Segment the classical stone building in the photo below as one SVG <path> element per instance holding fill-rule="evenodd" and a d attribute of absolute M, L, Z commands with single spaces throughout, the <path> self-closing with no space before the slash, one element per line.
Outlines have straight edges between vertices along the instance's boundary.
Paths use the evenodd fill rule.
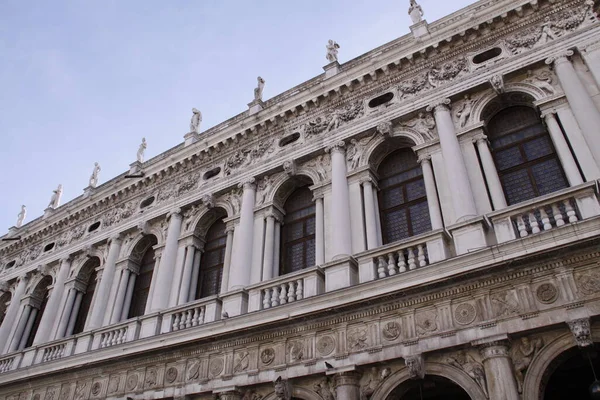
<path fill-rule="evenodd" d="M 600 328 L 595 321 L 600 313 L 600 206 L 597 193 L 600 174 L 600 26 L 591 0 L 483 0 L 429 25 L 415 2 L 411 2 L 412 32 L 342 65 L 337 62 L 337 44 L 330 40 L 324 73 L 263 103 L 261 77 L 248 110 L 200 134 L 201 114 L 195 109 L 191 129 L 182 144 L 153 159 L 143 161 L 144 143 L 129 171 L 97 187 L 95 178 L 82 196 L 58 208 L 60 186 L 44 216 L 9 231 L 0 244 L 0 399 L 20 400 L 145 399 L 343 400 L 442 399 L 584 399 L 600 365 L 594 343 L 600 341 Z"/>

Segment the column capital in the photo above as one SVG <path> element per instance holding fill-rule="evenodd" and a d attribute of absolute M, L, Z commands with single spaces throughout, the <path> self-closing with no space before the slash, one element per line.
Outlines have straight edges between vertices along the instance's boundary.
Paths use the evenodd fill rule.
<path fill-rule="evenodd" d="M 353 386 L 358 387 L 360 384 L 360 380 L 362 375 L 356 371 L 348 371 L 344 372 L 341 372 L 334 375 L 334 383 L 336 388 L 340 386 Z"/>
<path fill-rule="evenodd" d="M 73 257 L 71 255 L 67 255 L 62 257 L 59 259 L 59 264 L 61 265 L 66 263 L 70 263 L 69 264 L 73 261 Z"/>
<path fill-rule="evenodd" d="M 549 57 L 545 60 L 546 65 L 550 65 L 554 64 L 555 65 L 560 64 L 565 62 L 569 62 L 569 57 L 573 56 L 574 55 L 574 51 L 570 49 L 569 49 L 556 54 Z"/>
<path fill-rule="evenodd" d="M 429 112 L 450 111 L 451 101 L 449 98 L 442 98 L 444 99 L 440 99 L 433 102 L 426 108 L 427 112 Z"/>
<path fill-rule="evenodd" d="M 488 359 L 501 357 L 502 358 L 506 358 L 510 357 L 508 348 L 509 344 L 508 340 L 497 340 L 484 343 L 477 345 L 480 353 L 484 361 Z"/>
<path fill-rule="evenodd" d="M 238 184 L 238 188 L 241 188 L 245 190 L 256 190 L 256 180 L 253 176 L 242 181 Z"/>
<path fill-rule="evenodd" d="M 479 144 L 483 143 L 487 144 L 488 142 L 488 138 L 485 134 L 481 133 L 478 134 L 472 137 L 472 139 L 471 139 L 474 144 Z"/>
<path fill-rule="evenodd" d="M 326 147 L 325 150 L 328 153 L 332 153 L 337 152 L 343 154 L 345 154 L 345 142 L 343 141 L 339 141 L 337 142 L 332 144 Z"/>
<path fill-rule="evenodd" d="M 373 187 L 378 190 L 379 188 L 376 180 L 371 176 L 367 176 L 360 179 L 360 184 L 364 186 L 365 183 L 369 184 Z"/>
<path fill-rule="evenodd" d="M 182 212 L 181 208 L 177 208 L 170 210 L 167 214 L 166 219 L 167 217 L 167 220 L 171 219 L 173 217 L 177 218 L 182 219 Z"/>
<path fill-rule="evenodd" d="M 423 154 L 418 155 L 417 161 L 419 164 L 426 163 L 431 163 L 431 154 L 425 153 Z"/>
<path fill-rule="evenodd" d="M 123 242 L 124 238 L 124 234 L 122 233 L 117 233 L 112 235 L 108 238 L 107 242 L 109 246 L 114 242 L 116 244 L 120 244 Z"/>
<path fill-rule="evenodd" d="M 543 110 L 540 116 L 541 118 L 546 120 L 551 118 L 555 118 L 556 113 L 557 115 L 557 111 L 555 108 L 551 108 L 549 109 Z"/>

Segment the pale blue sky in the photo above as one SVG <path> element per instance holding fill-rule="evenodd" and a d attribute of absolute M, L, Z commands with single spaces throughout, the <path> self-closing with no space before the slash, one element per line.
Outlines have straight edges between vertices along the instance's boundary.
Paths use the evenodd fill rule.
<path fill-rule="evenodd" d="M 338 60 L 342 63 L 409 32 L 408 0 L 309 0 L 295 1 L 273 0 L 249 1 L 233 0 L 159 1 L 155 0 L 43 1 L 1 0 L 0 6 L 0 182 L 3 192 L 0 198 L 0 235 L 15 223 L 21 204 L 28 206 L 27 222 L 41 215 L 57 185 L 64 185 L 62 204 L 81 194 L 88 182 L 95 160 L 101 164 L 100 184 L 129 169 L 143 135 L 147 140 L 146 160 L 180 143 L 188 130 L 192 106 L 203 112 L 202 131 L 245 110 L 252 97 L 258 74 L 266 80 L 264 99 L 270 98 L 321 73 L 325 63 L 325 46 L 328 39 L 335 39 L 341 46 Z M 475 1 L 470 0 L 419 0 L 430 23 Z"/>

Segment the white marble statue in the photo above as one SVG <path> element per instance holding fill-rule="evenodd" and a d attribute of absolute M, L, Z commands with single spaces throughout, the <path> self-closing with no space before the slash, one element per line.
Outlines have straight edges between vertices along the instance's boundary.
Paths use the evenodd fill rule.
<path fill-rule="evenodd" d="M 147 147 L 146 139 L 144 138 L 142 138 L 142 142 L 139 147 L 137 154 L 137 160 L 138 162 L 143 163 L 144 161 L 144 154 L 145 150 Z"/>
<path fill-rule="evenodd" d="M 195 108 L 192 109 L 193 115 L 190 124 L 190 132 L 195 133 L 200 133 L 200 127 L 202 120 L 202 113 L 198 110 Z"/>
<path fill-rule="evenodd" d="M 265 83 L 265 81 L 261 76 L 257 77 L 257 86 L 254 90 L 254 99 L 257 100 L 262 101 L 262 96 Z"/>
<path fill-rule="evenodd" d="M 54 190 L 51 199 L 49 203 L 48 208 L 57 209 L 60 204 L 60 202 L 63 190 L 62 184 L 59 184 L 56 190 Z"/>
<path fill-rule="evenodd" d="M 338 50 L 340 47 L 338 43 L 330 39 L 327 44 L 326 47 L 327 51 L 326 56 L 326 58 L 330 63 L 338 60 Z"/>
<path fill-rule="evenodd" d="M 16 225 L 17 228 L 22 226 L 23 222 L 26 217 L 27 212 L 25 204 L 21 206 L 21 211 L 19 212 L 17 220 Z"/>
<path fill-rule="evenodd" d="M 410 6 L 408 12 L 412 20 L 413 25 L 416 24 L 420 23 L 424 14 L 422 9 L 420 5 L 415 1 L 417 0 L 410 0 Z"/>
<path fill-rule="evenodd" d="M 89 183 L 89 187 L 94 188 L 96 188 L 98 181 L 98 176 L 101 169 L 98 163 L 99 162 L 95 162 L 93 171 L 91 177 L 90 175 Z"/>

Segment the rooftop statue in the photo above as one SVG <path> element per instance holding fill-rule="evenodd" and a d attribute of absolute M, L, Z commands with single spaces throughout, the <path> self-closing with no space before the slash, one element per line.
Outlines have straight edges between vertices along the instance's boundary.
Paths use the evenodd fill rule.
<path fill-rule="evenodd" d="M 26 207 L 27 206 L 23 205 L 21 206 L 21 210 L 18 215 L 16 226 L 17 228 L 22 226 L 22 225 L 27 213 Z"/>
<path fill-rule="evenodd" d="M 60 204 L 60 202 L 63 190 L 62 184 L 59 184 L 56 190 L 54 190 L 51 199 L 49 203 L 48 208 L 57 209 Z"/>
<path fill-rule="evenodd" d="M 144 138 L 142 138 L 142 142 L 139 147 L 137 154 L 137 160 L 138 162 L 143 163 L 144 161 L 144 154 L 145 150 L 147 147 L 146 139 Z"/>
<path fill-rule="evenodd" d="M 410 6 L 408 12 L 412 20 L 413 25 L 416 24 L 420 23 L 424 14 L 422 9 L 420 5 L 415 1 L 417 0 L 410 0 Z"/>
<path fill-rule="evenodd" d="M 98 180 L 98 176 L 101 169 L 98 163 L 99 162 L 95 162 L 93 171 L 91 176 L 89 180 L 89 187 L 94 188 L 97 186 Z"/>
<path fill-rule="evenodd" d="M 257 100 L 262 101 L 262 96 L 265 83 L 265 81 L 261 76 L 257 77 L 257 86 L 254 90 L 254 100 Z"/>
<path fill-rule="evenodd" d="M 326 59 L 330 62 L 334 62 L 338 60 L 338 50 L 340 47 L 338 43 L 330 39 L 327 44 L 326 47 L 327 51 L 326 55 Z"/>
<path fill-rule="evenodd" d="M 190 124 L 190 132 L 195 133 L 200 133 L 200 127 L 202 120 L 202 113 L 198 110 L 195 108 L 192 109 L 193 115 Z"/>

